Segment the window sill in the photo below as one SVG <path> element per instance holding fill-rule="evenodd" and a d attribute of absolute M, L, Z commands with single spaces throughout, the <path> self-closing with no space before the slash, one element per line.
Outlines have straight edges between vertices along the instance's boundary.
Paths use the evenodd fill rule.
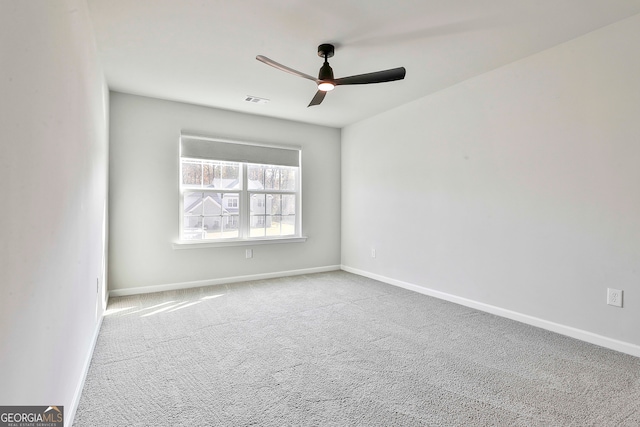
<path fill-rule="evenodd" d="M 239 246 L 249 246 L 270 244 L 293 243 L 304 243 L 307 239 L 306 235 L 299 237 L 266 238 L 262 239 L 249 239 L 235 240 L 233 239 L 221 241 L 191 241 L 187 240 L 174 242 L 172 243 L 173 249 L 194 249 Z"/>

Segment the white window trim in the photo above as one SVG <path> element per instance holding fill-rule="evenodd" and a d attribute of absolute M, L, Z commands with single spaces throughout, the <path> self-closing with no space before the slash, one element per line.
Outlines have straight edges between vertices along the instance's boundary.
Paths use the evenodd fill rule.
<path fill-rule="evenodd" d="M 172 247 L 177 250 L 184 249 L 215 248 L 221 247 L 244 246 L 264 245 L 271 244 L 294 243 L 304 243 L 308 238 L 307 236 L 293 237 L 286 236 L 284 237 L 252 238 L 250 239 L 236 239 L 214 240 L 207 241 L 203 240 L 188 240 L 173 242 Z"/>
<path fill-rule="evenodd" d="M 296 225 L 297 235 L 289 236 L 281 236 L 247 237 L 212 240 L 185 240 L 180 238 L 172 243 L 173 249 L 185 249 L 208 248 L 240 246 L 306 242 L 307 238 L 303 233 L 302 226 L 302 167 L 300 158 L 297 175 L 296 208 Z M 262 192 L 271 194 L 275 193 L 292 194 L 288 191 L 270 190 L 251 190 L 247 188 L 246 164 L 241 164 L 243 189 L 239 190 L 231 190 L 227 192 L 240 193 L 239 208 L 246 211 L 244 217 L 240 214 L 240 220 L 248 222 L 245 225 L 248 232 L 249 212 L 249 194 Z M 262 147 L 280 148 L 300 151 L 300 147 L 237 141 L 226 139 L 207 137 L 191 134 L 181 133 L 181 137 L 195 138 L 228 143 L 232 143 Z M 183 227 L 183 192 L 191 190 L 187 187 L 183 187 L 180 183 L 178 190 L 180 223 L 179 228 L 179 236 L 182 237 Z M 178 160 L 179 180 L 182 181 L 182 156 L 179 152 Z M 193 192 L 201 189 L 193 188 Z"/>

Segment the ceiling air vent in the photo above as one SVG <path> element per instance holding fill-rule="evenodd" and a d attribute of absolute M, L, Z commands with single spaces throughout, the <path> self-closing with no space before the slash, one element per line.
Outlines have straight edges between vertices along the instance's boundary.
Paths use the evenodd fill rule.
<path fill-rule="evenodd" d="M 265 104 L 269 103 L 270 100 L 268 99 L 257 97 L 248 95 L 245 97 L 245 101 L 250 103 L 257 104 Z"/>

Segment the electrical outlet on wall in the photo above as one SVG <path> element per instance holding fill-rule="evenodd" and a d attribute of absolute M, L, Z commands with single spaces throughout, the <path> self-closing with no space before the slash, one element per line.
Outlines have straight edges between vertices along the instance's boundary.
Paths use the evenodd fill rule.
<path fill-rule="evenodd" d="M 373 248 L 371 250 L 371 256 L 372 258 L 376 258 L 376 250 L 377 249 Z"/>
<path fill-rule="evenodd" d="M 246 249 L 245 255 L 247 259 L 249 259 L 253 257 L 253 250 L 251 249 Z"/>
<path fill-rule="evenodd" d="M 622 308 L 623 296 L 623 291 L 618 289 L 608 288 L 607 291 L 607 304 L 613 306 Z"/>

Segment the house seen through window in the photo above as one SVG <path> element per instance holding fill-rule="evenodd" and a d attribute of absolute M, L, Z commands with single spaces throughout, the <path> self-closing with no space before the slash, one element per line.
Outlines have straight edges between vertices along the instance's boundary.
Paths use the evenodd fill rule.
<path fill-rule="evenodd" d="M 300 236 L 300 183 L 299 150 L 226 142 L 215 140 L 186 138 L 182 137 L 181 149 L 180 185 L 181 193 L 181 240 L 216 240 L 263 239 Z"/>

